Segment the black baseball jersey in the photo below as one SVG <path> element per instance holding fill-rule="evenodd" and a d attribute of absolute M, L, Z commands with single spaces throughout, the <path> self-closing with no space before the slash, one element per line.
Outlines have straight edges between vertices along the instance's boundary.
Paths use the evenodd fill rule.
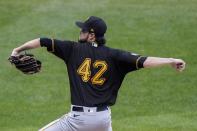
<path fill-rule="evenodd" d="M 40 38 L 40 42 L 41 46 L 47 47 L 47 50 L 54 54 L 58 57 L 62 59 L 66 64 L 69 77 L 71 96 L 71 104 L 75 105 L 91 107 L 108 105 L 109 106 L 114 105 L 117 97 L 118 91 L 125 76 L 129 72 L 137 70 L 143 68 L 143 64 L 147 57 L 145 57 L 125 51 L 120 50 L 111 48 L 103 45 L 99 46 L 95 43 L 80 43 L 72 41 L 63 41 L 54 39 L 44 38 Z"/>

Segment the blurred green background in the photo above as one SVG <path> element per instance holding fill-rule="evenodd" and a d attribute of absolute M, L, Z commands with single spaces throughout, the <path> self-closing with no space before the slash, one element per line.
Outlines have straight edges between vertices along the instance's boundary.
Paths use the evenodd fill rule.
<path fill-rule="evenodd" d="M 50 122 L 58 118 L 70 110 L 70 98 L 68 77 L 65 65 L 61 60 L 49 53 L 44 49 L 31 50 L 30 53 L 34 53 L 43 63 L 42 72 L 35 75 L 29 76 L 23 74 L 15 69 L 7 60 L 13 48 L 18 46 L 29 40 L 40 37 L 51 37 L 61 39 L 78 40 L 79 30 L 74 23 L 77 20 L 84 20 L 89 16 L 93 15 L 101 17 L 108 23 L 107 41 L 107 45 L 111 47 L 118 48 L 149 56 L 169 57 L 182 58 L 187 62 L 187 67 L 184 73 L 179 73 L 167 66 L 162 68 L 148 69 L 143 69 L 139 71 L 128 74 L 122 85 L 116 105 L 112 107 L 113 131 L 192 131 L 197 130 L 197 62 L 196 58 L 197 54 L 197 0 L 95 0 L 0 0 L 0 58 L 1 62 L 0 67 L 0 131 L 35 131 Z"/>

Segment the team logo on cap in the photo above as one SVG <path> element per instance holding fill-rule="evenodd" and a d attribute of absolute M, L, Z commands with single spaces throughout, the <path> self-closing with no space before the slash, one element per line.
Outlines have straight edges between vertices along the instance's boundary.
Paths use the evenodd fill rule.
<path fill-rule="evenodd" d="M 91 28 L 90 31 L 93 32 L 94 32 L 94 29 Z"/>

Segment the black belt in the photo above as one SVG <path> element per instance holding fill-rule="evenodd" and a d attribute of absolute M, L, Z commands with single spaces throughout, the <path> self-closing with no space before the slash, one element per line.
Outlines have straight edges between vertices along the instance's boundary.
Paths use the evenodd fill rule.
<path fill-rule="evenodd" d="M 83 107 L 73 106 L 72 109 L 72 111 L 83 112 L 84 112 L 84 108 Z M 100 107 L 96 107 L 96 111 L 98 112 L 108 110 L 108 107 L 106 106 L 98 106 Z M 90 112 L 90 110 L 87 111 Z M 91 107 L 90 106 L 90 108 L 91 108 Z"/>

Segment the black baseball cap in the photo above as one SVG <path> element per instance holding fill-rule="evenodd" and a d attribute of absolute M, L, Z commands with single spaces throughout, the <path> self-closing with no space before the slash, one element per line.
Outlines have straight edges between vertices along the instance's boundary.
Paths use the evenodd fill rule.
<path fill-rule="evenodd" d="M 107 30 L 107 26 L 104 20 L 101 18 L 95 16 L 91 16 L 84 22 L 76 21 L 76 22 L 75 24 L 84 31 L 86 31 L 90 32 L 95 33 L 95 36 L 98 37 L 104 37 L 104 33 L 105 34 Z"/>

